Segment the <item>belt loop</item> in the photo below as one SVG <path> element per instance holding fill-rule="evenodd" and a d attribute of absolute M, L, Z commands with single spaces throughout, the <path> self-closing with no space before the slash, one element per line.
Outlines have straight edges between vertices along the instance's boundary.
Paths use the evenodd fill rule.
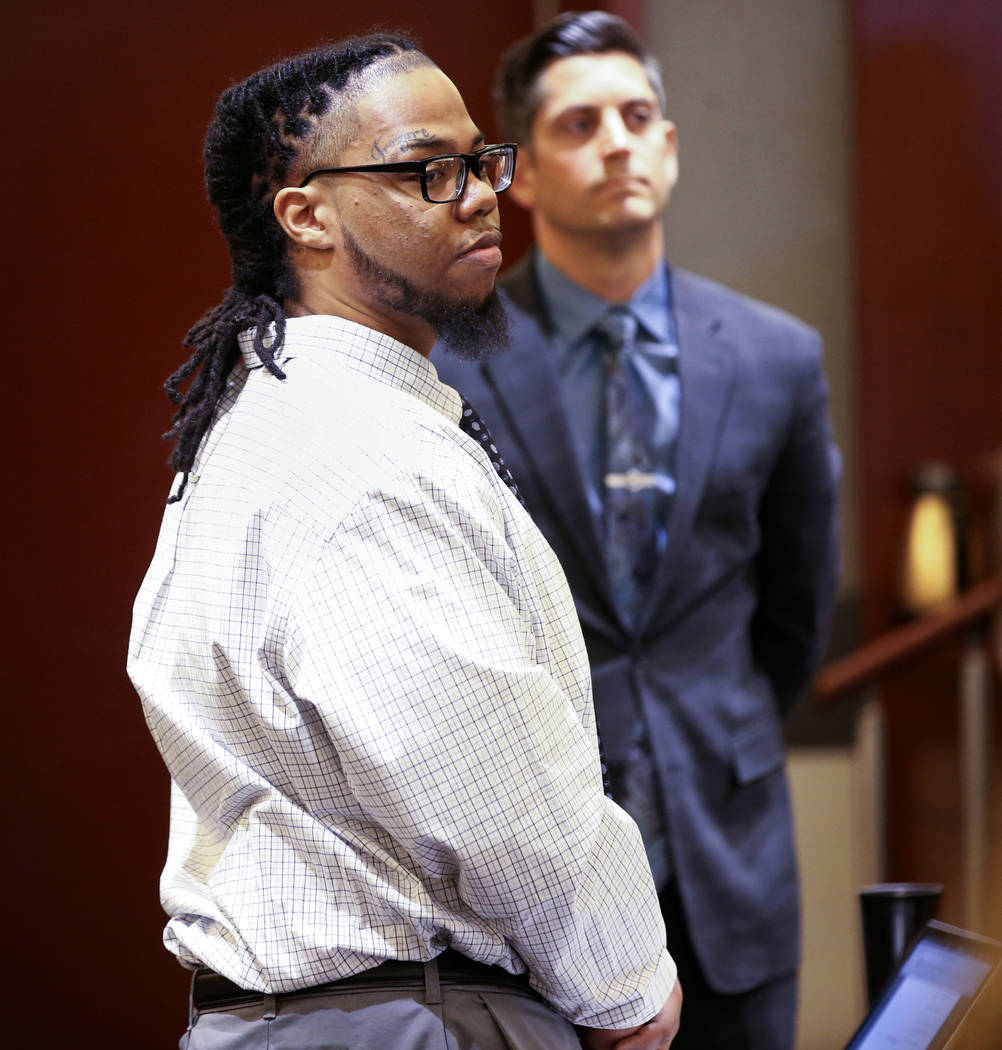
<path fill-rule="evenodd" d="M 439 970 L 437 957 L 424 963 L 425 991 L 425 1000 L 427 1005 L 441 1005 L 442 1001 Z"/>
<path fill-rule="evenodd" d="M 264 1014 L 262 1019 L 270 1021 L 276 1017 L 277 1013 L 277 998 L 275 994 L 265 993 L 263 997 Z"/>

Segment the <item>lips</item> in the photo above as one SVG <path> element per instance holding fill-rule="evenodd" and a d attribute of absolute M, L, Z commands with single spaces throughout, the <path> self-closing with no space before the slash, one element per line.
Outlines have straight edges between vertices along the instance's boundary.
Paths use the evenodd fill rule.
<path fill-rule="evenodd" d="M 461 254 L 467 254 L 473 251 L 478 251 L 487 248 L 499 248 L 502 241 L 502 233 L 498 230 L 489 230 L 479 235 Z"/>
<path fill-rule="evenodd" d="M 625 189 L 640 189 L 647 186 L 647 180 L 643 177 L 639 175 L 629 174 L 621 174 L 606 178 L 595 187 L 597 192 L 622 190 Z"/>
<path fill-rule="evenodd" d="M 500 230 L 489 230 L 480 234 L 460 253 L 459 258 L 465 261 L 485 266 L 499 266 L 502 258 L 500 247 L 502 236 Z"/>

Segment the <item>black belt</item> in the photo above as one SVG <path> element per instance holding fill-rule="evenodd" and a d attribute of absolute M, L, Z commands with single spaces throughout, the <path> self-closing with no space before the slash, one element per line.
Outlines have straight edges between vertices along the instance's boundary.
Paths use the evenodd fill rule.
<path fill-rule="evenodd" d="M 327 991 L 341 991 L 356 987 L 370 987 L 374 985 L 424 984 L 427 975 L 425 963 L 391 960 L 349 977 L 275 995 L 276 1001 L 321 994 Z M 447 949 L 433 960 L 441 983 L 455 984 L 472 983 L 515 987 L 524 992 L 529 990 L 528 974 L 513 975 L 499 967 L 477 962 L 451 949 Z M 221 975 L 207 968 L 199 968 L 194 973 L 192 983 L 192 1005 L 197 1012 L 265 1003 L 265 993 L 244 989 Z"/>

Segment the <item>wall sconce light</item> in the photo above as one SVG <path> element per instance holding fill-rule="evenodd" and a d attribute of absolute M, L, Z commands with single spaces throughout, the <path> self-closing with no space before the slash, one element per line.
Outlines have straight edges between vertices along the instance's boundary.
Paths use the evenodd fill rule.
<path fill-rule="evenodd" d="M 913 615 L 919 615 L 956 596 L 967 584 L 965 567 L 966 561 L 965 502 L 962 488 L 953 470 L 944 463 L 930 462 L 921 466 L 914 479 L 914 495 L 906 533 L 900 588 L 900 601 L 905 611 Z"/>

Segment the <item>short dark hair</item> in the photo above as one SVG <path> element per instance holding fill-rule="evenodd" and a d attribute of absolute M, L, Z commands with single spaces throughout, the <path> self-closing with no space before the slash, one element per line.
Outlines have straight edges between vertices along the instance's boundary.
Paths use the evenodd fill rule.
<path fill-rule="evenodd" d="M 397 72 L 433 62 L 405 35 L 374 34 L 352 38 L 281 61 L 228 88 L 220 97 L 206 135 L 204 154 L 206 189 L 229 249 L 233 283 L 221 301 L 190 329 L 183 343 L 194 352 L 164 383 L 169 398 L 179 406 L 166 437 L 176 439 L 168 464 L 185 477 L 170 502 L 178 500 L 183 491 L 200 442 L 210 423 L 228 375 L 240 357 L 238 333 L 254 327 L 254 348 L 263 366 L 279 379 L 285 378 L 275 359 L 284 342 L 285 320 L 283 301 L 296 293 L 296 281 L 287 261 L 287 239 L 274 214 L 273 203 L 278 190 L 320 156 L 329 164 L 355 133 L 354 97 L 361 73 L 378 62 L 384 64 L 377 74 Z M 192 382 L 183 396 L 179 386 L 189 378 Z"/>
<path fill-rule="evenodd" d="M 643 67 L 650 85 L 664 110 L 665 100 L 660 65 L 627 22 L 621 18 L 603 11 L 562 13 L 532 34 L 513 45 L 503 56 L 495 79 L 494 100 L 499 128 L 504 139 L 519 142 L 531 149 L 531 127 L 542 100 L 539 83 L 542 73 L 554 60 L 578 55 L 623 52 L 637 59 Z"/>

